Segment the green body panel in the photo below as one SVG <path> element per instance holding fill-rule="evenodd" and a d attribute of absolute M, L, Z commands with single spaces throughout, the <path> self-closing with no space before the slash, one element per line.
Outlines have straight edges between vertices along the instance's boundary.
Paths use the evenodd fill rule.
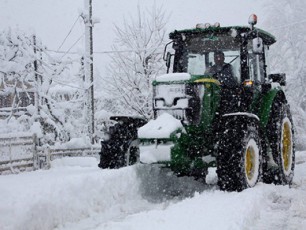
<path fill-rule="evenodd" d="M 202 100 L 202 104 L 201 119 L 198 125 L 191 125 L 187 132 L 188 134 L 188 131 L 192 132 L 192 130 L 196 130 L 196 132 L 197 132 L 210 129 L 212 122 L 215 116 L 216 111 L 219 105 L 220 97 L 220 92 L 221 88 L 218 82 L 210 77 L 208 76 L 198 75 L 196 76 L 192 76 L 191 80 L 188 82 L 192 82 L 192 83 L 196 82 L 196 84 L 203 84 L 204 86 L 204 94 Z"/>
<path fill-rule="evenodd" d="M 212 133 L 211 126 L 214 120 L 216 112 L 218 108 L 220 100 L 220 87 L 215 84 L 210 84 L 204 89 L 206 89 L 203 100 L 203 107 L 201 123 L 199 126 L 190 126 L 186 128 L 187 134 L 182 134 L 180 138 L 177 141 L 171 152 L 171 159 L 170 166 L 173 171 L 186 175 L 192 170 L 207 168 L 215 165 L 215 162 L 208 164 L 201 160 L 202 157 L 208 155 L 214 155 L 212 145 L 214 142 L 212 138 L 214 134 Z M 261 127 L 265 129 L 270 117 L 271 108 L 274 100 L 277 95 L 282 89 L 280 88 L 273 88 L 263 95 L 259 93 L 255 93 L 250 110 L 259 117 Z M 186 154 L 192 145 L 194 151 L 198 151 L 200 155 L 191 157 Z"/>
<path fill-rule="evenodd" d="M 260 119 L 260 123 L 263 129 L 264 128 L 265 128 L 268 123 L 273 102 L 276 96 L 282 90 L 279 86 L 279 88 L 274 88 L 268 91 L 262 98 L 261 103 L 259 106 L 258 116 Z"/>
<path fill-rule="evenodd" d="M 209 165 L 203 162 L 202 159 L 203 155 L 202 154 L 206 152 L 207 155 L 210 151 L 203 151 L 203 149 L 201 149 L 202 144 L 203 144 L 202 140 L 204 140 L 206 136 L 204 136 L 200 138 L 195 138 L 198 136 L 194 136 L 190 134 L 183 134 L 181 137 L 171 150 L 171 162 L 169 162 L 169 165 L 174 172 L 184 175 L 188 175 L 193 170 L 197 170 L 206 169 L 210 166 Z M 190 151 L 192 147 L 192 150 L 198 152 L 198 156 L 192 156 L 188 155 L 189 149 Z"/>
<path fill-rule="evenodd" d="M 159 139 L 160 142 L 170 142 L 174 143 L 174 147 L 171 148 L 171 162 L 159 162 L 171 168 L 175 172 L 184 175 L 188 175 L 191 171 L 195 170 L 207 169 L 208 167 L 215 166 L 215 161 L 206 164 L 201 158 L 209 155 L 214 156 L 214 134 L 212 129 L 212 125 L 215 121 L 217 112 L 220 105 L 220 93 L 222 89 L 221 86 L 210 77 L 201 75 L 202 76 L 192 76 L 190 80 L 184 81 L 176 81 L 175 84 L 193 83 L 194 84 L 203 84 L 205 88 L 204 94 L 202 100 L 202 105 L 201 118 L 199 123 L 185 126 L 184 129 L 179 129 L 173 132 L 168 139 Z M 263 95 L 260 91 L 255 89 L 253 98 L 248 111 L 259 116 L 261 127 L 263 128 L 264 130 L 269 120 L 271 108 L 274 100 L 278 93 L 282 91 L 281 87 L 277 87 L 271 89 Z M 154 85 L 161 84 L 174 84 L 174 82 L 159 82 L 155 81 Z M 153 141 L 151 140 L 141 139 L 142 142 Z"/>

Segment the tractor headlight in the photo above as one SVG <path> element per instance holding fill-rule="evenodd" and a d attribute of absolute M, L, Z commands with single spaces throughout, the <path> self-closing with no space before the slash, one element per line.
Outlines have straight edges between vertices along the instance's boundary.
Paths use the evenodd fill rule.
<path fill-rule="evenodd" d="M 247 87 L 253 87 L 254 83 L 254 81 L 250 80 L 245 80 L 243 83 L 244 86 Z"/>

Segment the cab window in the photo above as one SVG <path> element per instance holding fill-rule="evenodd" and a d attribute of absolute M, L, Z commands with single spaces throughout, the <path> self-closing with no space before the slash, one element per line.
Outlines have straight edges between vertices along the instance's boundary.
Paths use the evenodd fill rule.
<path fill-rule="evenodd" d="M 250 49 L 248 56 L 249 74 L 250 79 L 254 81 L 256 82 L 254 83 L 263 83 L 264 81 L 264 61 L 263 54 L 254 54 Z"/>

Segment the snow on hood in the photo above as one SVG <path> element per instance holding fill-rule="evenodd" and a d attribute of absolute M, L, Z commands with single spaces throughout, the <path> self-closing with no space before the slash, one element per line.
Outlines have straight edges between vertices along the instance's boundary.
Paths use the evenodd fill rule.
<path fill-rule="evenodd" d="M 189 73 L 172 73 L 170 74 L 166 74 L 156 77 L 156 81 L 161 82 L 175 81 L 179 81 L 190 80 L 191 76 Z"/>
<path fill-rule="evenodd" d="M 167 113 L 163 113 L 163 114 L 159 116 L 156 120 L 152 120 L 148 122 L 148 123 L 140 128 L 139 127 L 138 133 L 138 137 L 146 139 L 155 138 L 161 139 L 165 138 L 169 138 L 171 133 L 180 128 L 183 128 L 181 121 L 175 118 L 171 115 Z"/>

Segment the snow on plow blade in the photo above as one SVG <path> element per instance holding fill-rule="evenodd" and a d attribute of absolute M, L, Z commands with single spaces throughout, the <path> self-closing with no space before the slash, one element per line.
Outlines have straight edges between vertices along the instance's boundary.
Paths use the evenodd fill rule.
<path fill-rule="evenodd" d="M 165 113 L 161 115 L 155 120 L 151 120 L 145 125 L 138 129 L 138 137 L 141 143 L 139 147 L 140 149 L 140 162 L 149 164 L 154 163 L 163 163 L 171 161 L 171 149 L 174 145 L 173 139 L 177 139 L 177 134 L 178 136 L 182 132 L 183 128 L 181 121 L 175 118 L 171 114 Z"/>
<path fill-rule="evenodd" d="M 168 144 L 151 144 L 147 145 L 145 144 L 140 146 L 140 162 L 143 163 L 149 164 L 154 163 L 167 162 L 171 160 L 171 156 L 170 155 L 171 151 L 171 147 L 172 147 L 175 145 L 170 143 Z"/>

